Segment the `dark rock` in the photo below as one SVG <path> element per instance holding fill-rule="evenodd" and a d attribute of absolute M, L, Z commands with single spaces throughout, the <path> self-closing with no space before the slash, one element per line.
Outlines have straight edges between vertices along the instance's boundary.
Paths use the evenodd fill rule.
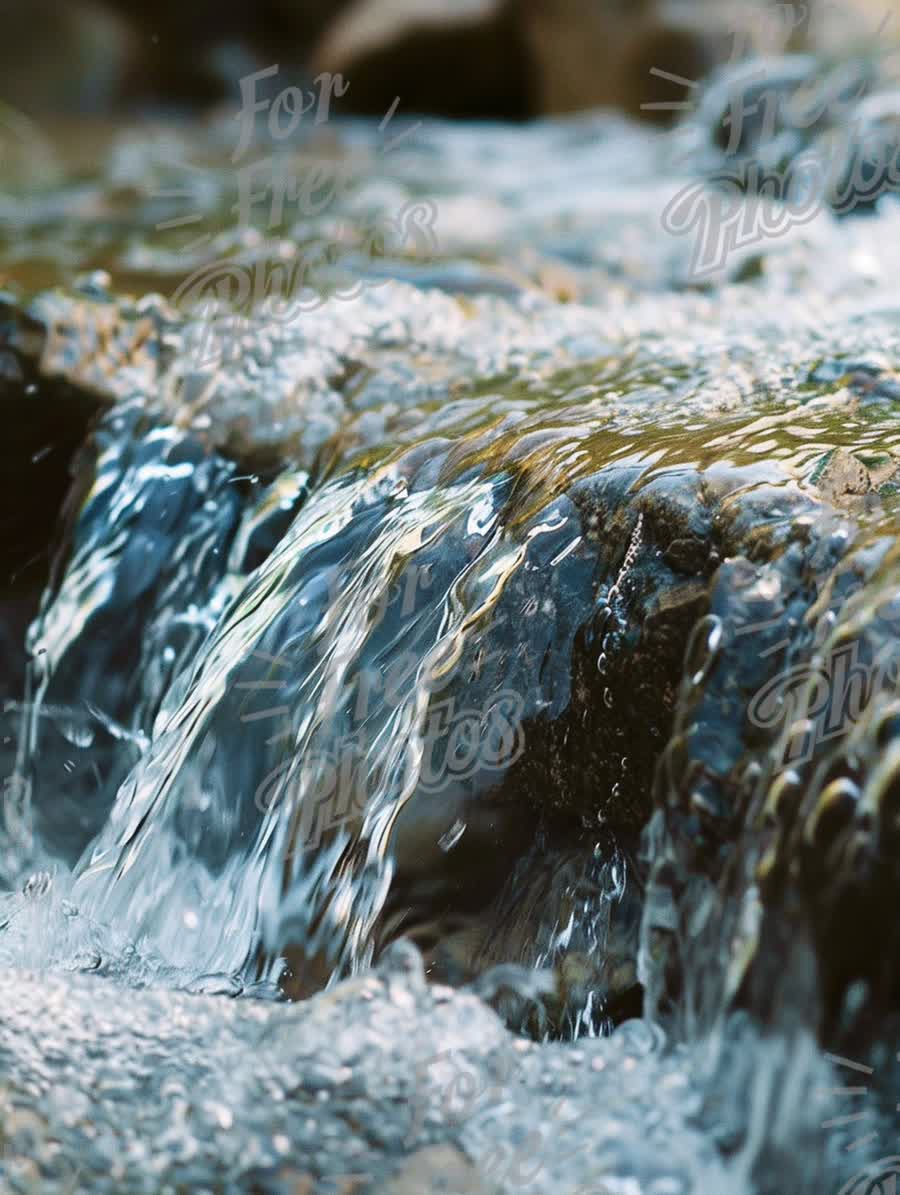
<path fill-rule="evenodd" d="M 356 110 L 382 115 L 399 95 L 406 110 L 456 117 L 487 116 L 511 118 L 609 108 L 668 124 L 676 111 L 688 105 L 689 85 L 706 77 L 717 64 L 727 61 L 739 40 L 750 46 L 767 43 L 764 5 L 755 14 L 732 9 L 724 20 L 710 4 L 677 5 L 658 0 L 624 9 L 605 0 L 493 0 L 465 7 L 438 0 L 424 6 L 392 0 L 364 0 L 345 9 L 327 31 L 312 57 L 313 69 L 340 73 L 351 82 L 350 105 Z"/>
<path fill-rule="evenodd" d="M 836 524 L 831 540 L 796 541 L 778 566 L 737 563 L 722 571 L 711 600 L 719 643 L 713 664 L 687 690 L 658 776 L 653 835 L 654 853 L 644 930 L 653 1003 L 663 1012 L 686 1005 L 711 1018 L 730 1000 L 739 1000 L 771 1024 L 812 1023 L 830 1040 L 852 1041 L 858 1050 L 870 1041 L 876 1017 L 895 1007 L 897 985 L 889 927 L 877 910 L 896 898 L 889 797 L 896 671 L 896 555 L 887 536 L 866 536 L 849 552 L 847 529 Z M 713 974 L 698 963 L 708 950 L 729 960 L 724 970 Z M 760 650 L 749 655 L 737 645 L 742 634 L 751 633 Z M 850 996 L 860 983 L 865 994 L 861 1005 Z"/>
<path fill-rule="evenodd" d="M 349 81 L 348 106 L 353 111 L 383 116 L 399 96 L 405 112 L 428 113 L 459 119 L 485 117 L 522 119 L 537 112 L 532 81 L 533 72 L 515 4 L 500 0 L 465 6 L 443 3 L 411 4 L 390 0 L 364 0 L 345 9 L 326 31 L 311 57 L 313 73 L 325 71 L 341 75 Z"/>

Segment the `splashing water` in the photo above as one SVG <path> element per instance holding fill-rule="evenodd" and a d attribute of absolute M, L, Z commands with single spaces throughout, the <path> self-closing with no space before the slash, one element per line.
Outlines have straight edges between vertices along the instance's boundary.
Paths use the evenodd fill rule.
<path fill-rule="evenodd" d="M 786 1160 L 799 1141 L 813 1158 L 821 1125 L 806 1106 L 808 1090 L 832 1074 L 806 1027 L 767 1035 L 728 1015 L 706 1018 L 698 971 L 722 972 L 729 1002 L 746 995 L 761 937 L 764 896 L 744 879 L 761 860 L 751 846 L 725 872 L 735 917 L 721 916 L 718 860 L 737 833 L 728 819 L 734 756 L 763 772 L 785 745 L 746 730 L 762 653 L 736 650 L 735 612 L 774 611 L 795 637 L 786 665 L 805 661 L 801 621 L 828 587 L 818 579 L 848 554 L 880 542 L 894 534 L 900 441 L 896 417 L 896 204 L 843 231 L 827 214 L 798 237 L 762 246 L 759 275 L 730 271 L 706 291 L 684 287 L 682 247 L 661 238 L 658 142 L 632 129 L 589 122 L 523 131 L 484 174 L 482 199 L 498 219 L 496 258 L 470 267 L 467 292 L 454 288 L 472 240 L 460 194 L 447 194 L 448 240 L 443 260 L 385 265 L 403 278 L 248 341 L 236 364 L 204 371 L 185 359 L 192 326 L 161 300 L 124 312 L 116 337 L 156 319 L 159 347 L 96 382 L 111 399 L 78 466 L 61 555 L 29 637 L 30 665 L 15 772 L 22 782 L 4 805 L 0 962 L 214 995 L 305 996 L 371 965 L 396 935 L 422 944 L 430 979 L 452 978 L 491 1000 L 504 989 L 532 1037 L 590 1038 L 639 1013 L 642 988 L 673 1041 L 648 1021 L 625 1021 L 608 1045 L 644 1099 L 658 1064 L 676 1092 L 678 1073 L 696 1065 L 711 1106 L 690 1112 L 719 1152 L 683 1169 L 718 1192 L 814 1190 L 819 1168 Z M 409 158 L 395 185 L 415 191 L 429 172 L 447 189 L 479 159 L 473 132 L 437 131 L 433 159 Z M 566 221 L 558 216 L 567 185 L 558 160 L 595 138 L 596 174 Z M 143 254 L 140 283 L 178 276 L 178 265 L 154 243 Z M 539 280 L 564 262 L 579 301 L 560 305 Z M 820 652 L 846 627 L 836 598 L 815 628 Z M 542 154 L 554 171 L 546 194 L 533 184 L 506 198 Z M 105 263 L 118 284 L 136 254 L 107 243 Z M 606 183 L 610 161 L 630 162 L 627 202 Z M 36 301 L 74 335 L 63 296 Z M 746 779 L 737 808 L 758 812 L 757 772 Z M 648 1189 L 663 1195 L 691 1188 L 673 1172 Z M 863 782 L 842 777 L 840 796 L 862 802 Z M 53 365 L 66 377 L 72 345 L 62 337 Z M 532 243 L 526 278 L 507 270 Z M 666 1001 L 682 1001 L 683 1021 L 666 1022 Z M 672 877 L 688 855 L 695 883 Z M 640 1190 L 625 1172 L 608 1189 Z M 819 1010 L 815 976 L 803 999 Z"/>

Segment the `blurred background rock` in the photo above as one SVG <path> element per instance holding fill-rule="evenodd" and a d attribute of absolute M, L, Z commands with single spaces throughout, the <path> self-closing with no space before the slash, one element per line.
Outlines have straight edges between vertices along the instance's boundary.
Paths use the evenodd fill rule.
<path fill-rule="evenodd" d="M 444 116 L 516 119 L 607 105 L 641 116 L 641 104 L 683 99 L 687 86 L 664 78 L 660 72 L 695 81 L 731 55 L 825 46 L 867 33 L 896 41 L 900 27 L 900 0 L 816 0 L 787 4 L 764 0 L 30 0 L 0 0 L 4 34 L 0 48 L 0 100 L 31 116 L 184 112 L 236 98 L 238 77 L 275 62 L 296 81 L 323 68 L 344 73 L 351 85 L 341 110 L 382 114 L 399 94 L 404 110 Z"/>

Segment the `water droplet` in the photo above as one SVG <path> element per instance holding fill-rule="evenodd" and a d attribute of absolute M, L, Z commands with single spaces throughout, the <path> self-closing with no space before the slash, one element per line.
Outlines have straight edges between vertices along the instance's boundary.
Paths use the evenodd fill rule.
<path fill-rule="evenodd" d="M 439 840 L 438 845 L 445 852 L 449 852 L 458 843 L 466 829 L 466 823 L 460 819 L 456 819 L 451 827 Z"/>
<path fill-rule="evenodd" d="M 73 723 L 62 724 L 60 728 L 63 735 L 71 744 L 80 748 L 86 748 L 91 746 L 94 741 L 94 731 L 90 726 L 84 723 Z"/>

